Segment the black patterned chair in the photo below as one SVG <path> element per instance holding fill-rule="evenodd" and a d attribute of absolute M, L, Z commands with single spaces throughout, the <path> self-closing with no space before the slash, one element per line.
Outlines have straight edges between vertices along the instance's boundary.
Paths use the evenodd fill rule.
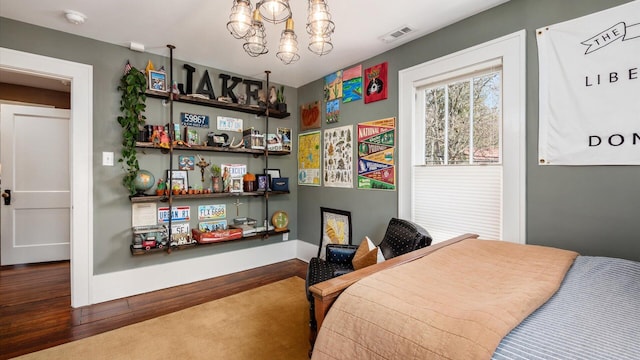
<path fill-rule="evenodd" d="M 321 239 L 317 257 L 312 258 L 309 263 L 306 278 L 306 293 L 310 306 L 310 326 L 312 343 L 317 331 L 317 324 L 315 318 L 314 300 L 312 295 L 309 290 L 309 287 L 320 282 L 345 274 L 354 270 L 352 263 L 353 258 L 359 245 L 344 245 L 330 244 L 326 245 L 326 261 L 320 258 L 322 243 Z M 425 228 L 410 221 L 396 218 L 392 218 L 389 222 L 383 239 L 378 246 L 380 248 L 385 259 L 389 259 L 430 245 L 433 239 Z"/>

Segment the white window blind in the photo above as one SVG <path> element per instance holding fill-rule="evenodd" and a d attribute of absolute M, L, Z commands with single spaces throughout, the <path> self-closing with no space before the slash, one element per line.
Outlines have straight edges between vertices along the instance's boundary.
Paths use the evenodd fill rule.
<path fill-rule="evenodd" d="M 446 240 L 467 232 L 479 234 L 481 238 L 490 239 L 502 239 L 502 165 L 485 165 L 483 166 L 413 166 L 413 202 L 412 217 L 416 222 L 425 226 L 433 237 L 434 243 Z"/>

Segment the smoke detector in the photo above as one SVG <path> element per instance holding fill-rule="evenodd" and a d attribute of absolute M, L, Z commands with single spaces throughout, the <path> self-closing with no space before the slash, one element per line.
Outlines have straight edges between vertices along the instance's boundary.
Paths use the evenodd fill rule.
<path fill-rule="evenodd" d="M 380 40 L 384 41 L 385 43 L 389 43 L 393 42 L 415 30 L 411 26 L 407 25 L 404 25 L 399 28 L 388 33 L 380 37 Z"/>
<path fill-rule="evenodd" d="M 78 25 L 82 24 L 86 21 L 87 17 L 83 14 L 79 12 L 71 10 L 66 10 L 65 13 L 65 17 L 67 21 L 73 24 Z"/>

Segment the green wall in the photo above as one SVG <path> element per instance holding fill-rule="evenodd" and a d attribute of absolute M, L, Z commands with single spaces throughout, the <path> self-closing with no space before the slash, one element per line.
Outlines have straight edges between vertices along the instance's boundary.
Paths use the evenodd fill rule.
<path fill-rule="evenodd" d="M 526 91 L 527 143 L 526 210 L 527 242 L 576 250 L 585 255 L 611 256 L 640 260 L 640 238 L 637 227 L 640 216 L 640 166 L 586 166 L 578 167 L 537 165 L 538 119 L 538 65 L 535 29 L 578 17 L 628 2 L 623 0 L 512 0 L 507 3 L 469 18 L 380 55 L 361 62 L 364 69 L 387 60 L 389 67 L 389 99 L 365 105 L 362 101 L 340 104 L 341 118 L 340 123 L 330 126 L 323 124 L 323 129 L 398 115 L 398 71 L 523 29 L 527 30 L 527 82 Z M 398 215 L 397 193 L 348 189 L 300 187 L 298 191 L 298 235 L 301 240 L 317 243 L 319 238 L 319 206 L 325 206 L 352 211 L 355 244 L 366 235 L 380 242 L 389 218 Z M 321 99 L 323 80 L 319 79 L 300 88 L 298 92 L 300 104 Z M 398 126 L 404 126 L 400 120 Z"/>
<path fill-rule="evenodd" d="M 101 165 L 103 151 L 114 151 L 118 160 L 122 142 L 121 128 L 116 119 L 119 114 L 120 93 L 116 90 L 126 62 L 143 69 L 150 58 L 157 69 L 163 65 L 169 69 L 168 48 L 165 57 L 131 51 L 127 48 L 11 20 L 0 17 L 0 46 L 26 52 L 93 65 L 93 158 L 94 274 L 100 274 L 169 262 L 268 244 L 282 241 L 282 236 L 273 236 L 266 240 L 259 239 L 238 241 L 173 252 L 169 254 L 163 252 L 142 256 L 131 256 L 129 248 L 131 241 L 131 204 L 128 198 L 128 192 L 121 184 L 123 172 L 118 162 L 115 167 L 105 167 Z M 174 103 L 174 121 L 179 122 L 179 112 L 186 112 L 210 115 L 211 130 L 215 130 L 216 116 L 227 116 L 243 119 L 245 127 L 253 126 L 264 132 L 265 128 L 264 120 L 248 114 L 180 103 Z M 279 210 L 285 210 L 290 216 L 290 230 L 289 239 L 297 239 L 297 216 L 296 186 L 291 186 L 291 194 L 270 197 L 269 213 Z M 209 152 L 200 154 L 211 163 L 246 163 L 250 172 L 261 173 L 264 167 L 263 158 L 234 154 L 222 155 L 218 153 Z M 149 170 L 159 179 L 169 167 L 169 157 L 156 150 L 149 150 L 139 156 L 141 168 Z M 169 123 L 169 106 L 162 106 L 161 100 L 148 98 L 147 103 L 147 123 L 161 125 Z M 236 215 L 236 208 L 233 204 L 234 198 L 212 201 L 175 201 L 173 205 L 190 205 L 192 219 L 190 223 L 192 228 L 197 226 L 197 205 L 227 203 L 227 220 L 232 220 Z M 269 157 L 269 168 L 281 168 L 282 176 L 296 177 L 295 142 L 292 155 Z M 244 78 L 244 75 L 213 69 L 190 63 L 196 70 L 194 77 L 194 90 L 206 68 L 208 70 L 216 95 L 221 95 L 219 74 L 223 73 Z M 243 197 L 239 215 L 265 219 L 263 200 Z M 297 111 L 286 119 L 270 119 L 269 130 L 274 133 L 276 127 L 289 127 L 296 133 Z M 180 57 L 180 44 L 173 44 L 177 47 L 174 53 L 174 80 L 185 83 L 186 77 Z M 290 109 L 297 109 L 297 96 L 295 88 L 286 87 L 285 92 Z M 189 181 L 200 185 L 200 172 L 198 167 L 189 173 Z M 173 159 L 176 165 L 179 155 L 197 155 L 189 152 L 176 152 Z M 207 130 L 200 130 L 200 136 L 204 136 Z"/>
<path fill-rule="evenodd" d="M 640 241 L 636 227 L 640 211 L 640 166 L 594 166 L 574 167 L 552 166 L 542 167 L 537 165 L 538 94 L 537 48 L 533 31 L 540 27 L 571 19 L 627 2 L 623 0 L 512 0 L 507 3 L 457 23 L 380 55 L 360 62 L 364 68 L 386 61 L 389 65 L 389 95 L 387 100 L 364 105 L 362 101 L 341 105 L 340 126 L 389 117 L 398 116 L 398 71 L 496 38 L 523 29 L 527 31 L 527 242 L 573 249 L 585 254 L 613 256 L 640 260 Z M 120 184 L 122 173 L 119 166 L 101 167 L 101 155 L 103 151 L 119 152 L 121 131 L 116 121 L 119 111 L 118 81 L 127 58 L 134 66 L 143 67 L 150 58 L 157 67 L 168 64 L 168 58 L 144 53 L 133 52 L 126 48 L 10 20 L 0 17 L 0 46 L 13 49 L 92 65 L 94 77 L 93 111 L 94 215 L 94 274 L 101 274 L 257 246 L 282 241 L 281 235 L 265 240 L 247 240 L 189 250 L 134 257 L 129 254 L 131 214 L 131 207 L 126 191 Z M 292 155 L 281 157 L 269 157 L 270 167 L 282 169 L 283 176 L 290 176 L 291 194 L 270 199 L 270 212 L 280 209 L 287 211 L 290 217 L 290 238 L 317 244 L 320 236 L 320 205 L 352 211 L 355 243 L 367 234 L 378 242 L 382 238 L 389 218 L 397 215 L 397 192 L 371 191 L 335 188 L 296 186 L 296 158 L 298 126 L 298 104 L 318 100 L 322 97 L 322 79 L 296 89 L 286 88 L 286 92 L 291 118 L 270 121 L 270 129 L 280 126 L 293 128 L 294 147 Z M 176 103 L 175 114 L 184 111 L 210 115 L 212 123 L 217 115 L 243 118 L 251 126 L 261 127 L 260 121 L 251 115 Z M 168 166 L 168 158 L 149 150 L 142 160 L 143 167 L 153 171 L 157 178 Z M 150 123 L 161 124 L 168 122 L 168 111 L 159 100 L 150 99 L 147 114 Z M 260 160 L 237 155 L 223 157 L 209 153 L 204 157 L 215 162 L 248 162 L 250 169 L 261 169 Z M 263 207 L 253 199 L 242 199 L 247 205 L 242 205 L 240 214 L 261 219 Z M 208 68 L 215 89 L 219 89 L 218 74 L 229 72 Z M 235 208 L 230 198 L 227 202 L 228 219 L 235 217 Z M 180 76 L 183 62 L 175 60 L 176 80 L 185 81 Z M 207 68 L 192 63 L 197 69 L 196 80 Z M 175 59 L 180 59 L 180 44 L 175 44 Z M 204 201 L 189 202 L 193 210 Z M 190 180 L 200 175 L 197 170 L 190 173 Z"/>

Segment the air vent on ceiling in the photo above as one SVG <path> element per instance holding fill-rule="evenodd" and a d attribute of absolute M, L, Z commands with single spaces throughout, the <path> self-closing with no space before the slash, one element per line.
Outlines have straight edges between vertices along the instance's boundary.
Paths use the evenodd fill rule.
<path fill-rule="evenodd" d="M 393 42 L 411 32 L 415 30 L 409 25 L 405 25 L 393 31 L 380 37 L 381 40 L 387 43 Z"/>

